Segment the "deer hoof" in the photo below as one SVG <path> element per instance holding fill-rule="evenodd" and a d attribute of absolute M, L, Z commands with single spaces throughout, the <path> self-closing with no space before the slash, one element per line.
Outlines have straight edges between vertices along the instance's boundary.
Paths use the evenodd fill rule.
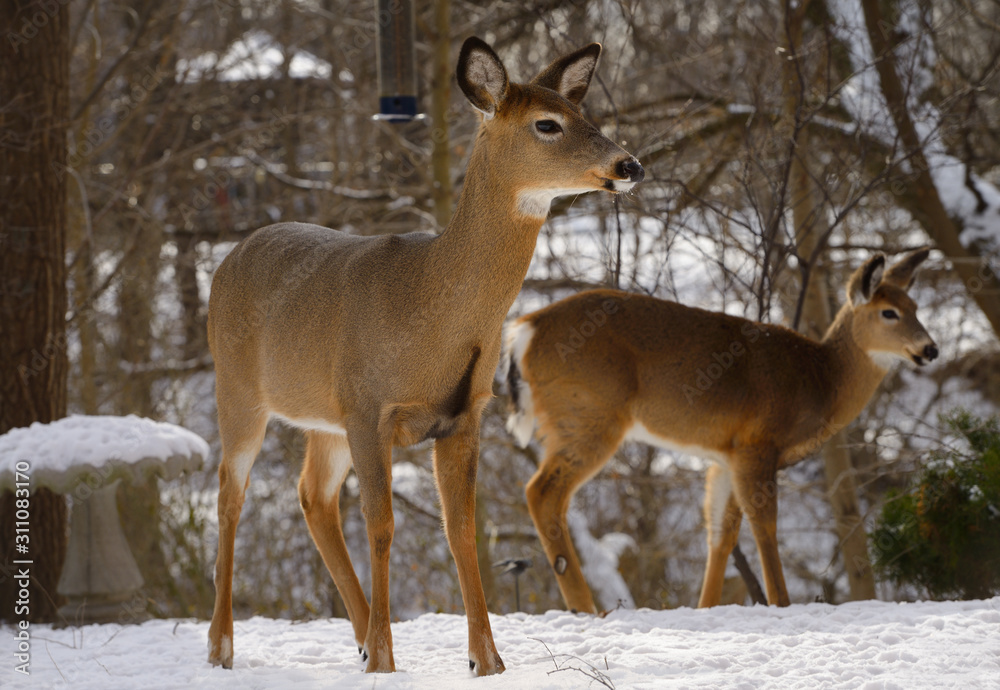
<path fill-rule="evenodd" d="M 214 666 L 221 666 L 226 669 L 232 669 L 233 659 L 233 655 L 232 642 L 230 636 L 222 636 L 218 645 L 213 644 L 210 638 L 209 643 L 209 653 L 208 662 Z"/>
<path fill-rule="evenodd" d="M 501 659 L 498 654 L 494 653 L 491 663 L 487 664 L 481 664 L 471 658 L 469 661 L 469 667 L 473 674 L 478 677 L 499 674 L 505 672 L 505 667 Z"/>

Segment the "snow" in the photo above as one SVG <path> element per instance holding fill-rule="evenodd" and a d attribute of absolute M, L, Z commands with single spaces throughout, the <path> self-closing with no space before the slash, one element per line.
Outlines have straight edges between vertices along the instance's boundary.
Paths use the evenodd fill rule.
<path fill-rule="evenodd" d="M 567 515 L 567 522 L 581 562 L 581 568 L 587 582 L 592 584 L 592 593 L 596 599 L 596 606 L 611 609 L 620 605 L 629 608 L 634 608 L 635 604 L 627 585 L 619 569 L 620 558 L 627 548 L 636 548 L 635 540 L 623 533 L 608 533 L 597 539 L 590 533 L 586 517 L 572 502 Z"/>
<path fill-rule="evenodd" d="M 133 473 L 152 472 L 168 478 L 176 477 L 181 471 L 198 468 L 210 453 L 208 444 L 196 434 L 176 425 L 130 415 L 124 417 L 73 415 L 47 424 L 37 422 L 27 427 L 13 429 L 0 437 L 0 486 L 13 486 L 16 463 L 29 463 L 32 487 L 47 486 L 58 491 L 66 491 L 89 474 L 105 475 L 123 466 L 131 466 Z"/>
<path fill-rule="evenodd" d="M 6 659 L 0 678 L 3 687 L 102 690 L 121 688 L 421 688 L 436 690 L 467 687 L 490 688 L 806 688 L 996 688 L 1000 673 L 1000 597 L 985 601 L 896 603 L 868 601 L 840 605 L 802 604 L 785 608 L 724 606 L 711 609 L 615 610 L 603 618 L 554 610 L 541 615 L 513 614 L 491 617 L 495 641 L 507 668 L 505 674 L 473 681 L 468 670 L 466 618 L 450 614 L 428 614 L 392 625 L 397 673 L 377 676 L 365 676 L 349 622 L 343 618 L 299 623 L 257 617 L 236 622 L 234 669 L 212 668 L 205 659 L 208 623 L 189 620 L 154 620 L 136 626 L 98 625 L 56 630 L 46 625 L 30 626 L 30 677 L 14 672 L 15 642 L 10 625 L 0 630 L 0 658 Z"/>
<path fill-rule="evenodd" d="M 278 42 L 268 32 L 255 30 L 246 33 L 236 41 L 220 56 L 214 52 L 208 52 L 191 59 L 178 59 L 176 69 L 176 81 L 191 83 L 200 81 L 210 75 L 220 81 L 241 81 L 272 78 L 280 76 L 279 68 L 284 63 L 284 52 Z M 306 78 L 329 79 L 333 70 L 329 63 L 304 50 L 299 50 L 292 56 L 289 68 L 289 76 L 293 78 Z"/>

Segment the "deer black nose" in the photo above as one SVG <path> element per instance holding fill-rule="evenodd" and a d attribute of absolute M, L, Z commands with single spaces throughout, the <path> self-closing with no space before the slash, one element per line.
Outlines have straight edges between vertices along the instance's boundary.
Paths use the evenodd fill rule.
<path fill-rule="evenodd" d="M 932 344 L 925 346 L 923 353 L 924 357 L 929 361 L 933 360 L 937 358 L 939 353 L 937 347 Z"/>
<path fill-rule="evenodd" d="M 629 158 L 619 162 L 617 173 L 621 178 L 625 178 L 632 182 L 639 182 L 643 180 L 645 174 L 642 165 L 634 158 Z"/>

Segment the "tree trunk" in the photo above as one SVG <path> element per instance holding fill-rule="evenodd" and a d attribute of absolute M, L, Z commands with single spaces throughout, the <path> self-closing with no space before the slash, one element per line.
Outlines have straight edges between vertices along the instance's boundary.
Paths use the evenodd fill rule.
<path fill-rule="evenodd" d="M 637 506 L 641 507 L 632 517 L 635 521 L 634 537 L 637 548 L 633 568 L 627 568 L 622 564 L 619 568 L 624 575 L 637 605 L 653 608 L 664 608 L 668 600 L 668 593 L 665 580 L 667 555 L 659 528 L 662 502 L 662 488 L 656 485 L 653 465 L 659 454 L 655 448 L 649 446 L 641 449 L 643 456 L 639 468 L 631 475 L 636 479 L 628 489 L 638 492 Z"/>
<path fill-rule="evenodd" d="M 97 325 L 97 311 L 92 302 L 96 286 L 93 235 L 89 210 L 89 199 L 81 177 L 71 174 L 67 179 L 68 211 L 67 244 L 71 252 L 78 251 L 70 278 L 73 288 L 73 321 L 67 326 L 76 330 L 79 340 L 79 352 L 76 359 L 79 367 L 79 380 L 76 388 L 79 393 L 79 407 L 82 414 L 97 415 L 99 410 L 97 379 L 97 351 L 99 340 Z M 74 142 L 72 149 L 78 162 L 75 167 L 78 171 L 90 164 L 90 157 L 81 154 L 92 149 L 83 135 L 94 105 L 86 106 L 70 126 L 70 137 Z M 89 93 L 96 87 L 101 52 L 99 44 L 95 42 L 84 58 L 78 56 L 77 68 L 85 58 L 87 66 L 83 91 Z"/>
<path fill-rule="evenodd" d="M 855 470 L 846 432 L 842 430 L 836 433 L 822 448 L 828 497 L 835 520 L 835 528 L 845 569 L 848 577 L 849 601 L 876 599 L 874 576 L 868 552 L 867 535 L 859 508 L 855 478 Z"/>
<path fill-rule="evenodd" d="M 156 300 L 162 233 L 154 223 L 138 220 L 133 232 L 139 235 L 133 262 L 123 273 L 119 301 L 119 361 L 127 366 L 142 367 L 150 363 L 154 335 L 152 331 L 153 309 Z M 135 483 L 123 482 L 118 486 L 117 497 L 123 530 L 147 587 L 155 596 L 160 594 L 168 581 L 167 570 L 160 539 L 160 495 L 157 477 L 152 476 Z M 124 371 L 121 375 L 121 390 L 115 405 L 118 413 L 150 417 L 155 415 L 151 386 L 154 378 L 149 374 Z"/>
<path fill-rule="evenodd" d="M 475 512 L 476 534 L 476 549 L 481 581 L 488 607 L 496 608 L 496 592 L 495 573 L 493 569 L 493 560 L 490 553 L 489 537 L 486 530 L 488 514 L 488 505 L 482 483 L 477 482 L 477 496 Z"/>
<path fill-rule="evenodd" d="M 801 289 L 806 291 L 802 312 L 802 322 L 793 325 L 812 338 L 820 339 L 832 322 L 833 317 L 820 244 L 828 237 L 829 229 L 826 210 L 818 203 L 815 179 L 808 170 L 807 157 L 810 149 L 808 137 L 796 129 L 793 135 L 798 137 L 789 172 L 788 188 L 799 255 L 803 261 L 816 257 L 803 274 L 805 281 Z M 868 556 L 866 535 L 860 514 L 852 460 L 845 431 L 838 431 L 822 448 L 828 498 L 835 521 L 835 528 L 848 576 L 850 601 L 875 598 L 874 579 Z M 788 123 L 794 122 L 802 102 L 804 85 L 795 69 L 802 33 L 802 24 L 807 3 L 802 3 L 799 10 L 792 13 L 787 23 L 791 59 L 785 61 L 785 118 Z"/>
<path fill-rule="evenodd" d="M 446 228 L 452 214 L 452 190 L 450 164 L 448 114 L 450 95 L 451 64 L 449 52 L 450 46 L 450 17 L 451 5 L 450 0 L 435 0 L 434 6 L 433 71 L 431 114 L 432 124 L 432 159 L 434 216 L 440 229 Z"/>
<path fill-rule="evenodd" d="M 50 422 L 65 416 L 68 366 L 66 331 L 67 302 L 65 280 L 66 188 L 65 172 L 69 90 L 69 13 L 65 4 L 53 3 L 51 8 L 16 0 L 0 0 L 0 130 L 0 294 L 0 433 L 36 422 Z M 15 495 L 6 491 L 0 501 L 0 601 L 6 602 L 0 615 L 35 621 L 55 621 L 58 607 L 56 588 L 66 551 L 66 498 L 47 489 L 31 486 L 28 553 L 15 552 Z M 15 607 L 6 605 L 18 599 L 20 588 L 11 575 L 14 560 L 30 560 L 29 613 L 15 615 Z"/>
<path fill-rule="evenodd" d="M 200 296 L 197 274 L 198 251 L 197 246 L 201 238 L 196 231 L 183 231 L 176 234 L 177 255 L 175 261 L 176 284 L 180 299 L 183 327 L 183 342 L 181 350 L 183 359 L 191 360 L 201 357 L 207 352 L 206 331 L 206 320 Z"/>
<path fill-rule="evenodd" d="M 962 230 L 961 221 L 949 217 L 932 177 L 922 144 L 907 106 L 906 91 L 899 77 L 894 51 L 899 42 L 907 39 L 905 32 L 889 31 L 892 25 L 888 23 L 877 0 L 862 0 L 862 7 L 882 92 L 908 158 L 910 167 L 914 171 L 911 188 L 905 196 L 905 204 L 935 243 L 952 260 L 954 269 L 968 289 L 969 294 L 984 313 L 996 334 L 1000 335 L 1000 282 L 992 270 L 987 270 L 987 259 L 973 247 L 963 246 L 959 238 Z"/>
<path fill-rule="evenodd" d="M 841 430 L 829 439 L 821 449 L 827 486 L 827 496 L 835 521 L 835 528 L 848 577 L 850 600 L 875 599 L 875 586 L 867 549 L 867 538 L 860 513 L 853 462 L 845 431 Z M 793 214 L 799 245 L 800 256 L 810 256 L 815 251 L 817 238 L 826 235 L 826 214 L 816 208 L 814 183 L 801 159 L 793 163 L 789 187 L 793 200 Z M 817 260 L 809 268 L 806 298 L 803 303 L 801 331 L 814 338 L 820 338 L 832 322 L 833 316 L 825 268 L 822 262 Z"/>

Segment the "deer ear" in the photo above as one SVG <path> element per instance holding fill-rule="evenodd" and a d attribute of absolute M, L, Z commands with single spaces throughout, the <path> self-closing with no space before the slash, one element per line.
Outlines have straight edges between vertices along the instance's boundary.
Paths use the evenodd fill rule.
<path fill-rule="evenodd" d="M 485 119 L 491 119 L 506 96 L 509 82 L 506 70 L 499 58 L 489 45 L 477 37 L 470 37 L 464 43 L 460 52 L 457 68 L 457 81 L 465 96 L 476 109 L 483 113 Z"/>
<path fill-rule="evenodd" d="M 848 286 L 848 298 L 851 305 L 855 307 L 868 302 L 882 281 L 885 262 L 885 256 L 879 252 L 853 273 Z"/>
<path fill-rule="evenodd" d="M 598 62 L 602 47 L 597 43 L 593 43 L 585 47 L 558 59 L 551 64 L 533 79 L 531 83 L 540 86 L 554 90 L 568 100 L 575 104 L 579 104 L 586 94 Z"/>
<path fill-rule="evenodd" d="M 905 290 L 909 288 L 913 284 L 918 267 L 928 258 L 930 251 L 930 247 L 923 247 L 907 253 L 906 255 L 887 270 L 883 278 L 884 282 L 892 284 Z"/>

